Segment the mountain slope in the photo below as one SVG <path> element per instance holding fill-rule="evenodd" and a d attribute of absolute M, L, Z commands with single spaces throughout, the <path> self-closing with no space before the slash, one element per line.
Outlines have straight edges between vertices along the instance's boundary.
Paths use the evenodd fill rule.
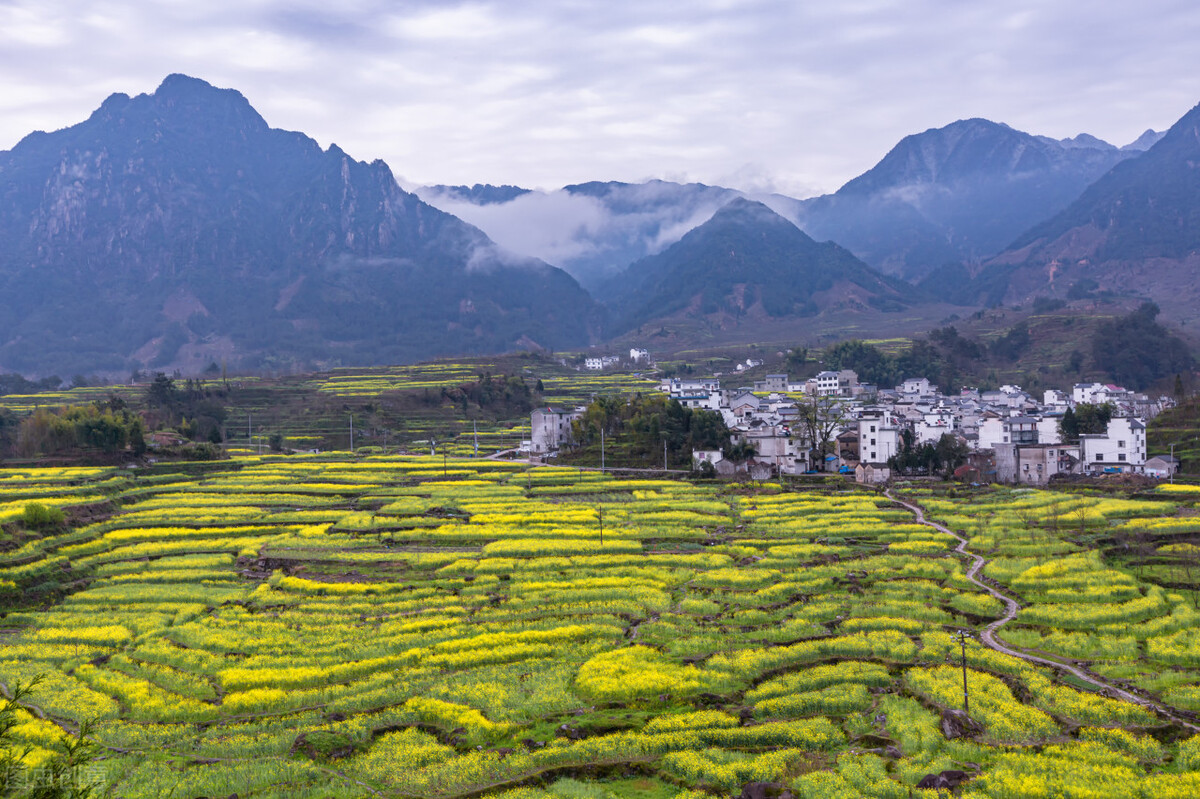
<path fill-rule="evenodd" d="M 947 262 L 979 259 L 1000 251 L 1022 231 L 1066 207 L 1084 188 L 1121 160 L 1134 156 L 1088 135 L 1061 141 L 1035 136 L 984 119 L 969 119 L 903 138 L 874 168 L 847 183 L 837 193 L 802 202 L 789 217 L 816 239 L 837 241 L 868 263 L 885 272 L 917 281 Z"/>
<path fill-rule="evenodd" d="M 54 133 L 34 133 L 0 156 L 0 338 L 0 368 L 33 373 L 107 372 L 150 367 L 195 370 L 216 359 L 252 367 L 408 361 L 441 353 L 502 350 L 532 341 L 554 347 L 586 342 L 593 306 L 589 296 L 566 274 L 539 261 L 504 256 L 482 232 L 400 190 L 386 164 L 357 162 L 332 145 L 327 152 L 302 134 L 272 129 L 239 93 L 173 74 L 151 95 L 112 95 L 87 121 Z"/>
<path fill-rule="evenodd" d="M 1081 280 L 1094 288 L 1152 298 L 1162 306 L 1165 316 L 1200 330 L 1200 194 L 1200 105 L 1188 112 L 1142 155 L 1119 164 L 1091 186 L 1065 210 L 1019 236 L 1012 246 L 985 265 L 980 276 L 1004 275 L 1007 299 L 1015 302 L 1039 294 L 1067 296 Z"/>
<path fill-rule="evenodd" d="M 756 312 L 768 317 L 813 316 L 826 310 L 900 310 L 915 299 L 911 287 L 880 275 L 833 242 L 818 243 L 762 203 L 739 198 L 730 201 L 707 221 L 662 252 L 634 263 L 612 286 L 618 333 L 681 311 L 696 315 L 726 313 L 738 316 Z"/>

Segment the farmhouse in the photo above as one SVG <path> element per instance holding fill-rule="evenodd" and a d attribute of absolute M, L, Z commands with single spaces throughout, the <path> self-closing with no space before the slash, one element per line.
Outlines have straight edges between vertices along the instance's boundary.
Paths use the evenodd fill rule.
<path fill-rule="evenodd" d="M 539 454 L 555 452 L 561 447 L 573 443 L 571 423 L 582 416 L 583 408 L 578 408 L 572 411 L 547 407 L 535 409 L 531 414 L 531 426 L 532 430 L 530 449 L 532 453 Z"/>

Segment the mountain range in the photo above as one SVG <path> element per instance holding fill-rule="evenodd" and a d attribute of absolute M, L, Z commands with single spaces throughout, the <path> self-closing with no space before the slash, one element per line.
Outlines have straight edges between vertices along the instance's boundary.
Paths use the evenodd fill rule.
<path fill-rule="evenodd" d="M 993 294 L 1008 302 L 1021 302 L 1038 295 L 1068 298 L 1095 291 L 1140 295 L 1155 300 L 1169 318 L 1194 329 L 1200 322 L 1200 196 L 1200 104 L 1188 112 L 1139 157 L 1122 162 L 1084 190 L 1078 198 L 1060 212 L 1027 231 L 978 271 L 989 273 Z"/>
<path fill-rule="evenodd" d="M 31 133 L 0 158 L 0 371 L 118 374 L 129 369 L 176 369 L 193 374 L 214 363 L 273 369 L 404 362 L 448 354 L 495 352 L 529 347 L 576 348 L 667 320 L 688 317 L 742 321 L 793 319 L 818 332 L 832 318 L 900 316 L 938 300 L 980 305 L 1055 297 L 1074 300 L 1111 292 L 1156 299 L 1170 316 L 1200 329 L 1196 268 L 1200 263 L 1200 110 L 1194 109 L 1166 133 L 1149 132 L 1120 148 L 1085 134 L 1062 140 L 1032 135 L 983 119 L 963 120 L 902 139 L 877 165 L 832 194 L 803 200 L 700 184 L 592 182 L 546 191 L 487 185 L 401 188 L 386 163 L 357 161 L 333 145 L 324 150 L 306 135 L 271 128 L 240 93 L 174 74 L 151 95 L 109 97 L 86 121 L 54 133 Z"/>
<path fill-rule="evenodd" d="M 55 370 L 88 374 L 140 368 L 178 367 L 194 372 L 213 362 L 229 361 L 249 367 L 410 361 L 439 354 L 498 351 L 521 346 L 575 346 L 588 343 L 596 309 L 590 296 L 565 272 L 535 259 L 505 253 L 477 229 L 401 190 L 386 164 L 357 162 L 334 145 L 324 150 L 303 134 L 271 129 L 240 93 L 172 74 L 150 96 L 111 95 L 87 121 L 53 133 L 33 132 L 0 159 L 0 368 L 35 373 Z"/>

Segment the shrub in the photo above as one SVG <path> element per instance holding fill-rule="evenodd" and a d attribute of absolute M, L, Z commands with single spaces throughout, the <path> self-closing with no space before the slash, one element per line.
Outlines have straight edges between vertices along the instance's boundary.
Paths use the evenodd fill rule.
<path fill-rule="evenodd" d="M 35 502 L 30 502 L 25 505 L 22 516 L 22 520 L 26 527 L 37 529 L 56 526 L 62 524 L 65 518 L 64 513 L 58 508 Z"/>

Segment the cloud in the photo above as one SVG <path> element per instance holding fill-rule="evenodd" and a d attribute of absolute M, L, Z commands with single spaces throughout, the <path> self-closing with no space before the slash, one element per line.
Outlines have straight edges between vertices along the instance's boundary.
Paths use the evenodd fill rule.
<path fill-rule="evenodd" d="M 303 131 L 362 160 L 383 159 L 414 183 L 512 183 L 549 188 L 593 179 L 637 181 L 652 175 L 802 195 L 832 190 L 874 164 L 900 137 L 976 115 L 1058 139 L 1085 131 L 1117 143 L 1131 141 L 1147 128 L 1164 129 L 1200 99 L 1200 7 L 1184 0 L 1150 0 L 1137 4 L 1020 1 L 992 2 L 850 0 L 838 3 L 794 3 L 787 0 L 710 0 L 684 4 L 655 0 L 638 3 L 456 0 L 350 0 L 335 4 L 313 0 L 217 0 L 189 4 L 114 0 L 86 5 L 64 0 L 0 0 L 0 148 L 7 148 L 32 129 L 55 129 L 84 119 L 110 92 L 150 92 L 166 74 L 181 71 L 242 92 L 273 126 Z"/>
<path fill-rule="evenodd" d="M 602 187 L 599 196 L 566 189 L 530 192 L 505 203 L 479 205 L 430 188 L 416 188 L 423 200 L 480 228 L 504 250 L 534 257 L 563 268 L 587 286 L 596 286 L 620 272 L 634 260 L 658 252 L 679 240 L 686 232 L 703 223 L 736 193 L 705 187 L 655 182 Z"/>

